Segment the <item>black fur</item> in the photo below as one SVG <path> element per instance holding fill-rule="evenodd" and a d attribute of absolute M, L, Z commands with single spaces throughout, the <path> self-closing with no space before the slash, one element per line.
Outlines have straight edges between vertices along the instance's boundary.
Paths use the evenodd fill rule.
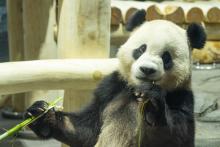
<path fill-rule="evenodd" d="M 150 126 L 144 131 L 147 133 L 145 138 L 143 138 L 143 146 L 152 147 L 163 147 L 165 143 L 168 147 L 194 147 L 194 113 L 193 115 L 194 109 L 194 100 L 192 91 L 183 89 L 177 89 L 173 91 L 166 91 L 160 88 L 159 86 L 147 83 L 140 86 L 136 88 L 136 92 L 141 93 L 143 98 L 148 98 L 149 102 L 146 105 L 144 110 L 146 126 Z M 147 135 L 149 134 L 156 134 L 155 136 Z"/>
<path fill-rule="evenodd" d="M 193 107 L 193 96 L 192 92 L 184 89 L 179 89 L 168 92 L 160 88 L 159 86 L 148 83 L 139 87 L 129 87 L 126 82 L 121 79 L 118 72 L 114 72 L 103 80 L 94 93 L 94 101 L 85 109 L 79 113 L 69 113 L 51 110 L 43 117 L 35 123 L 30 125 L 30 128 L 39 136 L 46 139 L 52 137 L 53 137 L 73 147 L 91 147 L 95 145 L 101 130 L 103 123 L 102 113 L 108 104 L 109 106 L 114 99 L 127 99 L 126 101 L 120 110 L 126 111 L 129 103 L 135 103 L 138 97 L 134 96 L 134 92 L 144 93 L 144 98 L 149 98 L 149 102 L 144 109 L 145 122 L 142 131 L 143 129 L 142 147 L 164 147 L 164 145 L 171 147 L 194 147 L 194 130 Z M 41 107 L 45 110 L 48 106 L 48 104 L 42 101 L 40 101 L 31 106 L 27 111 L 27 117 L 31 114 L 35 116 L 42 112 Z M 134 117 L 131 121 L 135 121 Z M 132 108 L 128 111 L 134 110 Z M 122 113 L 116 113 L 119 115 Z M 117 130 L 120 131 L 124 130 Z"/>
<path fill-rule="evenodd" d="M 99 86 L 94 93 L 94 99 L 92 103 L 80 113 L 69 113 L 51 110 L 43 117 L 33 124 L 28 126 L 40 137 L 46 139 L 53 137 L 62 142 L 66 144 L 71 146 L 84 147 L 92 147 L 97 141 L 98 135 L 100 131 L 102 124 L 101 118 L 101 114 L 108 103 L 120 93 L 125 88 L 127 84 L 122 80 L 120 80 L 118 72 L 115 72 L 103 79 Z M 38 110 L 43 107 L 44 111 L 48 106 L 45 101 L 39 101 L 34 103 L 31 107 L 27 109 L 26 117 L 30 116 L 29 114 L 36 116 L 43 112 Z M 68 117 L 73 126 L 68 127 L 75 127 L 76 132 L 72 132 L 65 126 L 64 121 L 65 117 Z"/>
<path fill-rule="evenodd" d="M 134 50 L 132 55 L 135 60 L 136 60 L 146 51 L 147 45 L 146 44 L 142 44 L 141 46 Z"/>
<path fill-rule="evenodd" d="M 165 51 L 162 56 L 163 57 L 161 57 L 163 61 L 164 69 L 167 70 L 171 69 L 173 66 L 173 61 L 171 56 L 169 52 L 167 51 Z"/>
<path fill-rule="evenodd" d="M 194 48 L 200 49 L 204 47 L 206 40 L 206 34 L 202 26 L 198 24 L 194 23 L 193 23 L 189 25 L 187 30 L 187 34 L 189 41 L 191 47 Z"/>
<path fill-rule="evenodd" d="M 142 24 L 145 20 L 146 12 L 144 9 L 140 9 L 142 10 L 138 10 L 130 17 L 132 18 L 129 18 L 127 23 L 126 25 L 126 29 L 127 31 L 131 31 L 135 28 Z"/>

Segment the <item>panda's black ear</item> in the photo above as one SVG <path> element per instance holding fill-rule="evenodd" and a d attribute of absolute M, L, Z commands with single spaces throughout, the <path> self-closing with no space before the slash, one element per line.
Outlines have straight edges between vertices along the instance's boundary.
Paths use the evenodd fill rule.
<path fill-rule="evenodd" d="M 193 23 L 189 25 L 187 29 L 187 36 L 189 40 L 190 45 L 193 49 L 194 48 L 200 49 L 204 47 L 206 40 L 206 34 L 204 29 L 201 25 L 194 23 Z"/>
<path fill-rule="evenodd" d="M 137 10 L 128 20 L 126 25 L 126 29 L 127 31 L 131 31 L 135 28 L 140 25 L 145 21 L 146 11 L 143 9 L 139 10 Z"/>

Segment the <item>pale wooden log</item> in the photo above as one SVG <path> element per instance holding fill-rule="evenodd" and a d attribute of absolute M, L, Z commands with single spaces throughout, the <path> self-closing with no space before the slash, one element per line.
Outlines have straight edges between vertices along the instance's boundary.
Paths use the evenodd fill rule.
<path fill-rule="evenodd" d="M 57 9 L 58 9 L 58 12 L 57 12 L 57 22 L 59 22 L 60 19 L 60 12 L 61 12 L 62 4 L 63 4 L 63 0 L 57 0 Z M 59 24 L 59 23 L 58 23 Z"/>
<path fill-rule="evenodd" d="M 182 2 L 172 1 L 168 1 L 170 2 L 165 2 L 158 4 L 160 7 L 164 5 L 170 6 L 174 7 L 172 6 L 180 7 L 184 10 L 186 22 L 190 23 L 193 22 L 201 22 L 205 21 L 209 23 L 219 23 L 220 15 L 220 9 L 219 11 L 220 6 L 220 2 L 214 1 L 199 1 L 191 3 Z"/>
<path fill-rule="evenodd" d="M 124 21 L 126 25 L 129 19 L 138 9 L 139 8 L 137 8 L 132 7 L 128 9 L 124 18 L 125 20 Z"/>
<path fill-rule="evenodd" d="M 163 2 L 165 3 L 157 3 L 147 8 L 147 12 L 146 19 L 150 21 L 150 20 L 161 19 L 166 19 L 172 21 L 172 22 L 180 24 L 185 22 L 184 16 L 184 12 L 182 8 L 179 6 L 169 2 L 169 3 L 167 2 Z"/>
<path fill-rule="evenodd" d="M 130 33 L 123 30 L 125 29 L 121 26 L 120 25 L 119 29 L 111 34 L 111 40 L 112 44 L 114 44 L 116 46 L 120 47 L 121 44 L 125 43 L 125 42 L 129 37 Z M 205 30 L 206 30 L 208 40 L 213 40 L 217 41 L 220 40 L 220 32 L 217 30 L 220 30 L 220 24 L 218 23 L 213 23 L 209 24 L 207 23 L 204 25 L 206 26 Z M 185 30 L 188 26 L 188 24 L 178 24 L 179 26 L 184 28 Z"/>
<path fill-rule="evenodd" d="M 134 12 L 138 10 L 143 9 L 147 10 L 147 8 L 157 3 L 153 2 L 148 2 L 150 1 L 146 2 L 130 1 L 120 1 L 116 0 L 118 1 L 112 1 L 111 6 L 113 7 L 117 7 L 121 10 L 123 18 L 123 23 L 126 24 L 128 20 Z"/>
<path fill-rule="evenodd" d="M 210 9 L 209 10 L 207 14 L 207 18 L 208 22 L 213 23 L 220 23 L 220 9 L 216 7 L 214 7 Z"/>
<path fill-rule="evenodd" d="M 109 57 L 110 33 L 110 1 L 106 0 L 101 2 L 102 1 L 89 1 L 90 9 L 88 9 L 88 1 L 84 0 L 79 0 L 77 1 L 63 1 L 61 10 L 60 11 L 59 31 L 58 40 L 59 56 L 62 58 L 86 58 L 91 57 L 97 58 Z M 64 106 L 65 110 L 70 111 L 74 108 L 78 108 L 84 104 L 84 101 L 80 100 L 86 98 L 90 90 L 84 88 L 86 94 L 82 97 L 73 96 L 74 90 L 66 90 L 65 93 Z M 74 103 L 70 103 L 70 98 L 77 97 Z M 74 93 L 77 94 L 77 91 Z M 68 13 L 71 11 L 72 13 Z M 71 105 L 71 107 L 67 106 Z"/>
<path fill-rule="evenodd" d="M 180 6 L 172 5 L 167 5 L 165 6 L 163 12 L 164 10 L 164 17 L 165 19 L 173 22 L 179 24 L 181 24 L 185 22 L 184 11 Z"/>
<path fill-rule="evenodd" d="M 15 0 L 17 1 L 11 0 L 7 0 L 7 7 L 8 33 L 9 49 L 9 53 L 10 61 L 19 61 L 24 59 L 24 48 L 23 31 L 22 6 L 22 0 Z M 20 94 L 12 95 L 12 106 L 15 111 L 19 112 L 24 111 L 25 105 L 25 94 L 23 93 Z"/>
<path fill-rule="evenodd" d="M 10 62 L 0 63 L 0 70 L 1 68 L 0 77 L 0 94 L 10 94 L 30 91 L 34 90 L 65 89 L 73 88 L 76 90 L 93 89 L 97 83 L 99 81 L 105 76 L 118 68 L 118 59 L 82 59 L 84 60 L 78 59 L 62 59 L 53 60 L 51 59 L 49 60 L 22 61 L 18 62 Z"/>
<path fill-rule="evenodd" d="M 166 1 L 168 2 L 163 2 L 162 5 L 165 5 L 169 7 L 172 6 L 181 7 L 182 10 L 183 8 L 184 14 L 184 19 L 186 23 L 190 23 L 195 22 L 200 23 L 204 21 L 205 19 L 205 17 L 202 9 L 198 3 L 194 2 L 195 3 L 176 1 Z"/>
<path fill-rule="evenodd" d="M 120 22 L 121 24 L 123 20 L 121 10 L 117 7 L 111 7 L 111 25 L 120 25 Z"/>
<path fill-rule="evenodd" d="M 110 31 L 110 6 L 107 8 L 103 8 L 110 3 L 110 1 L 106 2 L 106 0 L 102 1 L 95 1 L 77 0 L 75 1 L 63 1 L 61 10 L 60 11 L 59 29 L 58 38 L 58 54 L 60 58 L 88 58 L 92 56 L 99 58 L 108 57 L 109 55 L 109 49 L 110 43 L 106 41 L 110 39 L 110 33 L 105 33 Z M 68 13 L 72 11 L 74 13 Z"/>
<path fill-rule="evenodd" d="M 173 5 L 180 6 L 184 11 L 185 15 L 185 19 L 186 23 L 190 23 L 195 22 L 199 23 L 204 22 L 205 18 L 202 8 L 195 2 L 196 3 L 184 2 L 179 2 L 173 1 L 175 2 L 167 2 L 167 4 L 171 4 Z"/>
<path fill-rule="evenodd" d="M 111 1 L 111 7 L 116 7 L 120 9 L 122 14 L 123 20 L 123 22 L 121 23 L 126 24 L 126 15 L 129 8 L 130 10 L 131 6 L 132 8 L 131 1 L 127 2 L 128 1 Z"/>
<path fill-rule="evenodd" d="M 195 22 L 199 23 L 204 21 L 205 20 L 204 15 L 202 9 L 197 7 L 194 7 L 190 9 L 189 10 L 186 15 L 186 22 L 191 23 Z"/>
<path fill-rule="evenodd" d="M 147 17 L 148 20 L 161 19 L 165 18 L 166 19 L 174 22 L 179 24 L 183 22 L 184 20 L 188 23 L 197 22 L 201 22 L 205 21 L 211 23 L 219 23 L 220 21 L 220 2 L 216 1 L 202 1 L 190 3 L 190 2 L 167 1 L 165 2 L 160 3 L 146 2 L 142 2 L 122 1 L 113 1 L 111 6 L 116 6 L 121 9 L 125 24 L 127 20 L 136 10 L 140 9 L 144 9 L 144 7 L 148 10 Z M 184 18 L 183 16 L 184 13 Z"/>
<path fill-rule="evenodd" d="M 122 14 L 120 9 L 116 7 L 112 6 L 114 7 L 111 7 L 111 32 L 114 32 L 118 30 L 120 26 L 123 22 Z"/>
<path fill-rule="evenodd" d="M 110 49 L 110 29 L 111 11 L 110 0 L 76 0 L 74 1 L 63 1 L 60 10 L 58 41 L 58 54 L 60 58 L 105 58 L 109 57 Z M 91 89 L 83 88 L 83 91 L 79 91 L 74 87 L 73 89 L 66 89 L 64 96 L 64 111 L 70 111 L 77 110 L 81 108 L 81 106 L 85 105 L 85 101 L 89 101 L 90 98 L 87 96 L 91 94 Z M 78 84 L 78 87 L 83 87 L 83 85 Z M 70 100 L 75 97 L 74 101 Z M 81 92 L 80 96 L 79 92 Z"/>
<path fill-rule="evenodd" d="M 56 43 L 54 39 L 54 24 L 56 24 L 55 9 L 55 1 L 53 0 L 45 0 L 47 1 L 41 0 L 38 1 L 34 0 L 23 0 L 23 17 L 24 39 L 25 60 L 47 59 L 56 58 L 57 58 L 57 50 Z M 34 92 L 27 94 L 26 103 L 26 107 L 27 107 L 40 98 L 45 98 L 49 96 L 47 95 L 51 95 L 51 91 L 40 91 L 42 92 L 38 92 L 34 93 Z M 54 98 L 58 96 L 56 92 L 54 94 Z"/>
<path fill-rule="evenodd" d="M 220 2 L 214 1 L 198 1 L 200 2 L 196 2 L 196 6 L 197 4 L 202 10 L 205 16 L 205 21 L 208 23 L 219 23 L 220 21 Z"/>
<path fill-rule="evenodd" d="M 149 7 L 146 12 L 146 20 L 149 21 L 159 19 L 164 19 L 164 15 L 163 12 L 159 9 L 160 8 L 156 6 L 158 5 L 153 5 Z"/>

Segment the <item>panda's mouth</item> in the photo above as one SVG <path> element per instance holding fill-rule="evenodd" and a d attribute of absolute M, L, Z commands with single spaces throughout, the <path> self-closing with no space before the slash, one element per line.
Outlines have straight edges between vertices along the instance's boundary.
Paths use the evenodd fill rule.
<path fill-rule="evenodd" d="M 150 82 L 153 81 L 145 77 L 137 76 L 136 77 L 136 78 L 142 81 Z"/>
<path fill-rule="evenodd" d="M 135 76 L 137 79 L 143 82 L 155 82 L 160 80 L 162 78 L 158 77 L 159 78 L 151 77 L 147 77 L 143 76 L 145 77 L 139 76 Z"/>

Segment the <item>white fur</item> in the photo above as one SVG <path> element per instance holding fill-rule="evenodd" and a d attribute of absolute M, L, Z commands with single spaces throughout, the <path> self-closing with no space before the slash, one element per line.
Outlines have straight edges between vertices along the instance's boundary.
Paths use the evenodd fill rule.
<path fill-rule="evenodd" d="M 164 73 L 163 64 L 163 63 L 162 59 L 156 56 L 153 56 L 151 55 L 147 52 L 143 54 L 137 61 L 132 64 L 131 69 L 131 77 L 132 81 L 134 81 L 135 83 L 139 83 L 143 82 L 139 80 L 135 77 L 143 77 L 144 75 L 140 70 L 140 68 L 141 66 L 151 68 L 156 70 L 156 73 L 154 74 L 150 77 L 148 78 L 155 81 L 160 80 Z"/>
<path fill-rule="evenodd" d="M 133 84 L 137 85 L 142 82 L 135 77 L 140 75 L 139 67 L 145 65 L 143 66 L 151 67 L 157 70 L 156 74 L 152 77 L 148 78 L 152 80 L 157 82 L 156 83 L 167 89 L 172 89 L 185 84 L 185 82 L 189 80 L 191 73 L 190 46 L 189 48 L 186 32 L 185 30 L 171 22 L 164 20 L 157 20 L 153 21 L 147 22 L 142 25 L 135 31 L 131 35 L 127 42 L 121 46 L 118 53 L 118 57 L 120 61 L 120 71 L 122 75 L 129 83 L 129 84 Z M 161 56 L 165 50 L 170 52 L 172 57 L 174 65 L 170 71 L 165 71 L 163 68 L 163 64 Z M 146 44 L 147 48 L 144 54 L 135 61 L 132 56 L 133 50 L 141 46 L 142 44 Z"/>

